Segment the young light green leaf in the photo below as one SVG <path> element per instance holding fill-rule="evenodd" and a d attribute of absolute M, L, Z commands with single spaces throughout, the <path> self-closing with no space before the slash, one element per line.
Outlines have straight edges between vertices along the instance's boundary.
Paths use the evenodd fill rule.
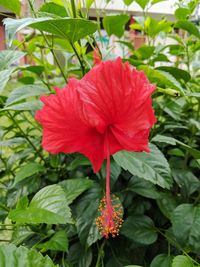
<path fill-rule="evenodd" d="M 134 175 L 144 179 L 160 186 L 164 188 L 170 188 L 172 181 L 170 168 L 168 163 L 161 151 L 154 145 L 151 144 L 150 147 L 151 152 L 150 153 L 140 152 L 130 152 L 122 151 L 117 153 L 113 156 L 118 165 L 119 165 L 126 170 L 127 170 Z"/>
<path fill-rule="evenodd" d="M 186 31 L 192 35 L 196 36 L 196 37 L 200 38 L 200 32 L 199 30 L 192 22 L 183 20 L 180 20 L 174 24 L 174 28 L 178 28 L 182 29 Z"/>
<path fill-rule="evenodd" d="M 0 0 L 0 6 L 2 6 L 7 9 L 11 11 L 15 14 L 17 14 L 19 17 L 20 13 L 20 11 L 21 7 L 20 9 L 21 3 L 20 5 L 20 0 L 10 0 L 8 1 L 4 0 Z"/>
<path fill-rule="evenodd" d="M 172 266 L 173 267 L 194 267 L 193 263 L 192 262 L 189 257 L 183 255 L 179 255 L 177 256 L 173 259 Z"/>
<path fill-rule="evenodd" d="M 110 37 L 113 34 L 120 38 L 124 33 L 124 29 L 125 25 L 129 20 L 129 16 L 125 14 L 120 14 L 122 15 L 114 15 L 104 16 L 103 20 L 103 24 L 104 28 Z"/>
<path fill-rule="evenodd" d="M 43 243 L 39 243 L 36 247 L 42 249 L 43 252 L 49 250 L 56 251 L 60 251 L 67 252 L 68 250 L 68 239 L 65 231 L 63 230 L 56 232 L 49 240 Z"/>
<path fill-rule="evenodd" d="M 75 199 L 80 195 L 86 190 L 92 187 L 93 185 L 93 181 L 86 178 L 81 178 L 77 179 L 68 179 L 59 183 L 60 187 L 61 186 L 65 192 L 66 198 L 67 203 L 70 204 L 72 203 L 74 199 Z"/>
<path fill-rule="evenodd" d="M 25 55 L 26 54 L 20 51 L 12 50 L 3 50 L 1 51 L 0 52 L 0 71 L 9 67 L 9 66 L 17 61 Z"/>
<path fill-rule="evenodd" d="M 135 0 L 135 1 L 142 9 L 146 9 L 145 8 L 150 1 L 151 0 Z"/>
<path fill-rule="evenodd" d="M 1 93 L 6 85 L 10 78 L 10 76 L 12 73 L 14 69 L 12 68 L 10 69 L 8 69 L 0 71 L 0 93 Z"/>
<path fill-rule="evenodd" d="M 44 12 L 48 14 L 52 14 L 56 15 L 60 17 L 67 17 L 68 15 L 66 10 L 65 7 L 52 2 L 48 2 L 50 3 L 45 3 L 40 7 L 39 12 Z"/>
<path fill-rule="evenodd" d="M 0 266 L 5 267 L 20 267 L 24 266 L 51 267 L 58 267 L 56 264 L 55 266 L 53 262 L 49 257 L 48 255 L 44 256 L 35 250 L 34 249 L 30 249 L 30 250 L 23 246 L 17 247 L 15 245 L 11 244 L 2 244 L 4 245 L 0 245 Z"/>
<path fill-rule="evenodd" d="M 73 43 L 93 33 L 97 30 L 97 23 L 88 20 L 76 18 L 65 18 L 63 19 L 48 19 L 44 21 L 32 23 L 33 24 L 29 24 L 29 27 L 42 31 L 54 34 Z"/>
<path fill-rule="evenodd" d="M 32 162 L 34 163 L 29 163 L 21 167 L 19 171 L 17 173 L 14 180 L 14 184 L 18 183 L 27 178 L 28 177 L 29 177 L 37 173 L 44 172 L 45 170 L 44 166 L 43 166 L 38 163 L 36 163 Z"/>
<path fill-rule="evenodd" d="M 18 223 L 26 223 L 37 224 L 41 223 L 52 224 L 59 224 L 72 223 L 71 214 L 70 209 L 67 204 L 64 190 L 59 185 L 55 184 L 54 185 L 50 185 L 43 188 L 38 192 L 35 195 L 31 201 L 29 206 L 25 209 L 14 209 L 9 212 L 9 218 L 14 221 Z"/>
<path fill-rule="evenodd" d="M 42 102 L 38 100 L 33 100 L 35 101 L 28 101 L 23 103 L 15 104 L 7 106 L 6 107 L 1 110 L 4 111 L 2 110 L 7 110 L 24 111 L 30 111 L 35 112 L 37 110 L 42 108 Z"/>
<path fill-rule="evenodd" d="M 42 95 L 43 94 L 47 94 L 49 93 L 49 89 L 48 91 L 47 87 L 35 85 L 24 85 L 26 86 L 19 87 L 12 91 L 9 95 L 6 102 L 6 106 L 8 106 L 19 101 L 19 100 L 26 99 L 29 97 Z"/>

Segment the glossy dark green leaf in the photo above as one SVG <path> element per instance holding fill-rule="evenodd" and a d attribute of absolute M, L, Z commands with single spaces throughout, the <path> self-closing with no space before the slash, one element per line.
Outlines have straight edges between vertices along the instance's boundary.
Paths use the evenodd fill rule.
<path fill-rule="evenodd" d="M 42 164 L 36 163 L 29 163 L 21 167 L 17 173 L 16 174 L 14 182 L 15 184 L 18 183 L 23 180 L 27 178 L 28 177 L 32 176 L 32 175 L 40 172 L 44 172 L 45 170 L 44 166 L 40 165 Z"/>
<path fill-rule="evenodd" d="M 195 206 L 192 204 L 181 204 L 174 210 L 171 216 L 171 219 L 173 232 L 178 241 L 183 245 L 191 248 L 196 251 L 199 251 L 200 247 L 199 239 L 200 239 L 200 205 Z"/>
<path fill-rule="evenodd" d="M 104 28 L 110 37 L 113 34 L 120 38 L 124 33 L 124 28 L 126 24 L 129 20 L 129 16 L 125 14 L 121 14 L 123 15 L 114 15 L 104 16 L 103 20 L 103 24 Z"/>
<path fill-rule="evenodd" d="M 200 182 L 198 178 L 190 171 L 189 170 L 173 169 L 173 171 L 172 173 L 174 178 L 176 182 L 179 186 L 181 189 L 181 191 L 184 195 L 186 197 L 190 196 L 192 194 L 196 191 L 200 189 Z"/>
<path fill-rule="evenodd" d="M 67 204 L 64 190 L 60 186 L 55 184 L 56 185 L 50 185 L 43 188 L 37 192 L 31 201 L 29 206 L 25 209 L 15 209 L 10 211 L 9 216 L 10 219 L 19 223 L 27 223 L 36 224 L 40 223 L 53 224 L 59 224 L 72 223 L 71 214 L 70 210 Z"/>
<path fill-rule="evenodd" d="M 129 216 L 125 221 L 122 226 L 120 233 L 127 237 L 127 238 L 131 239 L 135 242 L 137 242 L 141 244 L 147 245 L 151 244 L 155 242 L 157 238 L 157 234 L 154 228 L 154 224 L 152 220 L 148 217 L 144 215 L 135 215 L 133 216 Z"/>
<path fill-rule="evenodd" d="M 4 0 L 0 0 L 0 6 L 2 6 L 8 10 L 13 12 L 13 13 L 18 15 L 19 17 L 20 13 L 21 6 L 20 4 L 20 0 L 10 0 L 8 1 Z"/>
<path fill-rule="evenodd" d="M 200 38 L 200 32 L 198 28 L 191 22 L 189 21 L 181 20 L 177 22 L 174 25 L 175 28 L 179 28 L 184 30 L 193 35 L 199 38 Z"/>
<path fill-rule="evenodd" d="M 166 217 L 170 219 L 172 213 L 177 206 L 178 204 L 176 199 L 174 195 L 170 192 L 160 192 L 160 197 L 161 198 L 157 199 L 157 204 L 160 210 Z"/>
<path fill-rule="evenodd" d="M 63 230 L 56 232 L 49 240 L 43 243 L 39 243 L 36 247 L 42 249 L 43 252 L 48 250 L 59 251 L 67 252 L 68 250 L 68 239 L 65 231 Z"/>
<path fill-rule="evenodd" d="M 173 256 L 172 256 L 165 254 L 160 254 L 156 256 L 151 263 L 150 267 L 171 267 L 172 265 Z"/>
<path fill-rule="evenodd" d="M 155 199 L 159 199 L 161 196 L 159 192 L 154 185 L 150 182 L 146 181 L 143 179 L 139 178 L 135 176 L 135 177 L 133 176 L 130 181 L 128 185 L 127 190 L 133 191 L 134 192 L 142 196 L 149 198 Z"/>
<path fill-rule="evenodd" d="M 73 201 L 75 199 L 85 191 L 93 186 L 93 181 L 88 179 L 89 178 L 79 178 L 77 179 L 68 179 L 59 183 L 59 184 L 63 189 L 65 193 L 66 197 L 66 200 L 68 204 L 71 204 Z"/>
<path fill-rule="evenodd" d="M 128 152 L 122 151 L 117 153 L 113 156 L 118 165 L 119 165 L 126 170 L 127 170 L 132 174 L 139 177 L 158 185 L 164 188 L 170 188 L 172 181 L 170 168 L 168 163 L 161 151 L 155 146 L 150 144 L 150 148 L 151 152 L 150 153 L 132 152 Z"/>
<path fill-rule="evenodd" d="M 99 185 L 95 184 L 95 186 L 91 189 L 80 199 L 76 209 L 77 213 L 77 220 L 76 224 L 79 238 L 81 242 L 85 247 L 89 247 L 99 239 L 101 238 L 101 235 L 100 235 L 95 223 L 98 215 L 98 209 L 100 200 L 102 197 L 102 193 L 100 188 Z"/>
<path fill-rule="evenodd" d="M 17 247 L 15 245 L 11 244 L 6 245 L 4 244 L 5 245 L 0 245 L 0 266 L 3 267 L 23 267 L 27 266 L 32 267 L 38 266 L 36 267 L 59 267 L 56 265 L 54 265 L 53 261 L 47 256 L 43 257 L 40 253 L 33 249 L 30 249 L 30 250 L 23 246 Z"/>

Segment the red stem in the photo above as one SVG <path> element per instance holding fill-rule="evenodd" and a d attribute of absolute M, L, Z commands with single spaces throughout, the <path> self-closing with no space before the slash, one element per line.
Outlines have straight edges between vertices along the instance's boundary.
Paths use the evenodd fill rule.
<path fill-rule="evenodd" d="M 108 210 L 108 211 L 112 212 L 112 208 L 110 192 L 110 152 L 108 138 L 108 134 L 106 130 L 105 138 L 105 142 L 107 154 L 107 159 L 106 176 L 106 202 Z"/>

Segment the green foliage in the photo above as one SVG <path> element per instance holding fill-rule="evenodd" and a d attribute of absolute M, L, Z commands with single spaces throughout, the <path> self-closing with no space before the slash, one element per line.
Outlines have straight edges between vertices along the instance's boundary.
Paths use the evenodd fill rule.
<path fill-rule="evenodd" d="M 92 0 L 80 1 L 71 12 L 73 1 L 51 0 L 36 6 L 34 1 L 29 1 L 30 17 L 8 18 L 4 20 L 8 50 L 0 51 L 0 242 L 0 266 L 11 267 L 33 266 L 86 267 L 200 267 L 200 183 L 199 179 L 200 161 L 200 92 L 199 88 L 200 78 L 199 52 L 200 46 L 199 26 L 193 23 L 193 15 L 199 0 L 177 1 L 174 21 L 156 18 L 147 12 L 152 5 L 159 4 L 162 0 L 149 0 L 141 1 L 123 0 L 126 6 L 136 3 L 140 6 L 141 15 L 134 17 L 135 21 L 129 28 L 142 32 L 133 32 L 141 41 L 145 37 L 146 42 L 139 47 L 124 32 L 130 17 L 128 13 L 111 15 L 104 10 L 97 10 L 93 13 L 89 9 L 96 4 Z M 150 153 L 121 151 L 113 155 L 111 162 L 111 192 L 119 198 L 119 203 L 123 208 L 123 224 L 118 237 L 106 239 L 100 235 L 96 225 L 99 203 L 105 193 L 106 164 L 104 163 L 100 171 L 94 174 L 89 160 L 82 155 L 76 154 L 64 154 L 52 155 L 41 148 L 42 129 L 35 120 L 35 111 L 42 107 L 40 96 L 54 93 L 54 87 L 63 88 L 70 77 L 80 79 L 93 65 L 92 51 L 98 44 L 103 60 L 114 59 L 113 48 L 122 51 L 121 56 L 138 70 L 144 71 L 148 78 L 157 88 L 152 97 L 157 122 L 149 135 Z M 20 16 L 19 1 L 0 1 L 0 5 Z M 97 14 L 97 23 L 90 19 L 88 14 Z M 106 34 L 100 31 L 103 25 Z M 19 65 L 23 58 L 25 64 Z M 17 39 L 19 31 L 21 40 Z M 86 6 L 81 6 L 84 1 Z"/>
<path fill-rule="evenodd" d="M 18 248 L 12 244 L 8 244 L 10 245 L 1 245 L 0 248 L 0 253 L 1 257 L 0 258 L 0 262 L 2 267 L 18 267 L 27 266 L 34 267 L 32 266 L 45 267 L 55 267 L 58 265 L 54 265 L 51 259 L 47 256 L 44 257 L 34 249 L 29 250 L 26 248 L 22 246 Z"/>
<path fill-rule="evenodd" d="M 17 15 L 20 15 L 20 0 L 10 0 L 8 1 L 4 0 L 0 0 L 0 6 L 2 6 Z"/>
<path fill-rule="evenodd" d="M 124 33 L 124 29 L 125 25 L 129 20 L 129 16 L 124 14 L 122 15 L 113 15 L 105 16 L 103 19 L 103 25 L 109 36 L 111 36 L 113 34 L 117 36 L 118 37 L 122 37 L 122 36 Z"/>

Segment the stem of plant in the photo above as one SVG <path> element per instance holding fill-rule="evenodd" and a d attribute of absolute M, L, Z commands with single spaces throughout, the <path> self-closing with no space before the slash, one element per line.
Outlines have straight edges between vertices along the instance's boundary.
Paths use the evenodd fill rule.
<path fill-rule="evenodd" d="M 7 110 L 8 115 L 9 117 L 16 126 L 21 133 L 28 142 L 36 152 L 38 155 L 39 153 L 40 158 L 42 159 L 45 164 L 46 164 L 45 158 L 43 156 L 33 143 L 28 137 L 21 127 L 20 127 L 18 123 L 15 119 L 13 115 Z"/>
<path fill-rule="evenodd" d="M 103 240 L 105 241 L 103 241 L 99 250 L 98 253 L 97 261 L 95 267 L 101 267 L 99 265 L 101 261 L 103 255 L 103 251 L 106 241 L 106 239 Z"/>
<path fill-rule="evenodd" d="M 70 43 L 77 57 L 81 67 L 83 77 L 85 74 L 85 68 L 81 59 L 73 43 L 72 42 Z"/>
<path fill-rule="evenodd" d="M 53 48 L 50 48 L 50 46 L 48 40 L 43 32 L 44 31 L 40 31 L 45 41 L 51 52 L 58 67 L 59 68 L 62 75 L 66 83 L 67 83 L 67 79 L 58 60 Z M 32 11 L 35 18 L 37 18 L 36 12 L 35 11 L 33 5 L 30 0 L 28 0 L 29 5 Z"/>

